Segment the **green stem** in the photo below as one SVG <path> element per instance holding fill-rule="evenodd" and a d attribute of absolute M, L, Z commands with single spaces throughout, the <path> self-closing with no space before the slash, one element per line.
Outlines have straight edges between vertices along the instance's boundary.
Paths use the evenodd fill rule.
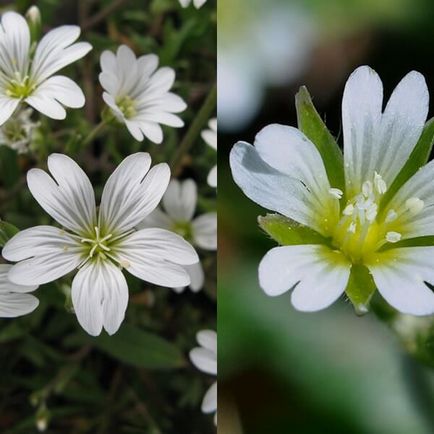
<path fill-rule="evenodd" d="M 187 154 L 199 136 L 203 128 L 209 120 L 216 106 L 217 93 L 216 84 L 214 84 L 202 106 L 183 139 L 172 160 L 170 165 L 171 167 L 172 173 L 176 173 L 179 169 L 184 155 Z"/>
<path fill-rule="evenodd" d="M 85 138 L 82 143 L 83 148 L 90 144 L 106 127 L 107 125 L 107 121 L 103 120 L 93 128 Z"/>

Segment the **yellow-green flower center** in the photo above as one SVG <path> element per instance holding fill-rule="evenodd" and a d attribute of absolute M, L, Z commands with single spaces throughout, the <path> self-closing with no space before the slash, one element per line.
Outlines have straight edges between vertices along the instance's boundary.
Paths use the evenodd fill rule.
<path fill-rule="evenodd" d="M 400 225 L 400 218 L 406 213 L 417 214 L 424 208 L 424 202 L 415 197 L 408 199 L 404 210 L 399 214 L 393 209 L 389 209 L 386 214 L 379 214 L 380 200 L 387 190 L 386 184 L 380 175 L 375 173 L 374 178 L 363 183 L 361 192 L 348 200 L 341 213 L 339 221 L 333 231 L 332 236 L 332 244 L 343 253 L 354 263 L 363 263 L 373 253 L 387 243 L 395 243 L 401 240 L 403 235 Z M 338 200 L 340 198 L 335 189 L 330 189 L 330 194 Z"/>
<path fill-rule="evenodd" d="M 137 113 L 136 108 L 136 104 L 134 100 L 130 97 L 127 95 L 116 100 L 116 103 L 119 108 L 127 120 L 128 119 L 134 117 Z"/>
<path fill-rule="evenodd" d="M 173 224 L 171 230 L 181 236 L 187 240 L 191 240 L 192 236 L 192 229 L 191 222 L 189 221 L 178 221 Z"/>
<path fill-rule="evenodd" d="M 25 76 L 23 79 L 17 72 L 16 78 L 10 81 L 6 89 L 6 94 L 10 97 L 14 98 L 23 99 L 31 95 L 36 87 L 36 83 L 32 82 L 29 76 Z"/>
<path fill-rule="evenodd" d="M 85 246 L 86 257 L 89 259 L 100 256 L 102 259 L 106 259 L 112 249 L 110 247 L 110 239 L 114 236 L 111 233 L 107 234 L 101 234 L 100 228 L 97 225 L 94 229 L 94 233 L 88 238 L 82 238 L 81 241 Z"/>

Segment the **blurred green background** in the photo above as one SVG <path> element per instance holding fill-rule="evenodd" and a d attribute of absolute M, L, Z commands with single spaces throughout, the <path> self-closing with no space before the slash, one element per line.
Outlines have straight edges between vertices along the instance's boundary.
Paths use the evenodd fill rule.
<path fill-rule="evenodd" d="M 84 58 L 60 72 L 74 79 L 86 94 L 86 106 L 79 110 L 68 110 L 66 121 L 54 121 L 34 113 L 34 120 L 40 122 L 40 129 L 34 134 L 30 152 L 20 155 L 6 146 L 0 146 L 0 217 L 22 229 L 53 222 L 32 197 L 26 185 L 26 172 L 33 167 L 46 168 L 47 156 L 53 152 L 62 152 L 72 157 L 90 177 L 99 202 L 105 181 L 122 159 L 134 152 L 145 151 L 150 153 L 154 164 L 161 161 L 172 162 L 181 142 L 190 130 L 190 143 L 172 166 L 175 177 L 195 179 L 199 195 L 198 214 L 216 209 L 215 190 L 206 184 L 208 172 L 215 163 L 216 153 L 200 138 L 200 130 L 207 128 L 208 119 L 216 115 L 212 103 L 192 134 L 190 129 L 213 88 L 216 75 L 216 2 L 211 0 L 199 10 L 192 6 L 183 10 L 177 0 L 38 0 L 1 1 L 0 13 L 13 9 L 23 14 L 34 2 L 40 7 L 44 33 L 54 27 L 65 24 L 78 24 L 82 29 L 81 40 L 89 41 L 94 49 Z M 130 295 L 126 318 L 118 333 L 111 337 L 104 333 L 98 338 L 89 337 L 81 328 L 71 310 L 70 291 L 71 275 L 41 287 L 35 293 L 41 305 L 31 314 L 20 319 L 0 319 L 0 434 L 37 434 L 36 421 L 46 421 L 48 434 L 206 434 L 215 432 L 212 415 L 203 415 L 200 409 L 203 395 L 215 379 L 202 373 L 189 362 L 188 353 L 196 345 L 196 334 L 200 329 L 216 328 L 216 252 L 200 252 L 207 275 L 204 289 L 195 295 L 188 289 L 181 295 L 127 275 Z M 175 68 L 177 80 L 172 90 L 186 101 L 189 108 L 179 116 L 185 121 L 184 129 L 164 128 L 164 142 L 160 145 L 135 141 L 123 124 L 110 126 L 86 144 L 84 139 L 100 121 L 104 105 L 98 80 L 100 55 L 104 49 L 116 50 L 121 43 L 130 46 L 138 56 L 155 52 L 160 57 L 160 65 Z"/>
<path fill-rule="evenodd" d="M 349 434 L 429 434 L 434 432 L 434 377 L 432 372 L 407 354 L 398 338 L 372 314 L 357 318 L 350 303 L 343 299 L 333 307 L 319 313 L 299 313 L 292 308 L 288 294 L 277 298 L 269 298 L 262 293 L 257 280 L 257 265 L 266 251 L 275 245 L 257 226 L 256 219 L 267 212 L 246 198 L 233 182 L 228 165 L 228 153 L 237 140 L 252 141 L 261 128 L 271 123 L 296 125 L 294 97 L 300 85 L 307 85 L 317 109 L 341 144 L 341 99 L 346 78 L 358 65 L 367 64 L 374 68 L 383 79 L 386 97 L 406 73 L 414 69 L 425 75 L 432 97 L 434 88 L 434 2 L 427 0 L 299 0 L 267 0 L 218 0 L 218 21 L 219 211 L 218 307 L 219 353 L 219 432 L 226 434 L 344 433 Z"/>

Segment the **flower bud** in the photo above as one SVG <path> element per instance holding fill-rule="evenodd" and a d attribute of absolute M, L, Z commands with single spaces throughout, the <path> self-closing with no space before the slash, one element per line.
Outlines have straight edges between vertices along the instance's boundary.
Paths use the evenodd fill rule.
<path fill-rule="evenodd" d="M 31 39 L 33 42 L 38 40 L 41 34 L 42 27 L 41 20 L 41 16 L 39 8 L 37 6 L 33 5 L 27 11 L 25 15 L 26 18 L 28 23 L 31 35 Z"/>

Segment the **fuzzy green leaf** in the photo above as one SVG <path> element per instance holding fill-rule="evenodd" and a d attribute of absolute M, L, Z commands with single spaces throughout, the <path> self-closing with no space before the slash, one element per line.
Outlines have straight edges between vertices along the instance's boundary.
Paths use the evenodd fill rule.
<path fill-rule="evenodd" d="M 13 225 L 4 221 L 0 221 L 0 247 L 3 247 L 9 239 L 11 239 L 15 234 L 19 232 L 19 229 L 17 228 Z"/>
<path fill-rule="evenodd" d="M 259 226 L 273 239 L 280 245 L 318 244 L 327 244 L 327 240 L 315 231 L 288 218 L 278 214 L 268 214 L 265 216 L 258 216 L 258 222 Z"/>
<path fill-rule="evenodd" d="M 381 206 L 383 209 L 405 182 L 411 178 L 419 169 L 427 163 L 431 152 L 434 141 L 434 117 L 426 123 L 420 138 L 419 139 L 409 158 L 385 194 L 382 201 Z"/>
<path fill-rule="evenodd" d="M 346 294 L 354 306 L 356 313 L 361 315 L 368 312 L 368 306 L 371 298 L 376 291 L 376 287 L 372 276 L 367 268 L 362 265 L 352 265 L 350 276 L 346 290 Z"/>
<path fill-rule="evenodd" d="M 310 95 L 306 87 L 302 86 L 296 96 L 296 106 L 298 123 L 298 127 L 312 142 L 317 148 L 323 160 L 331 186 L 345 191 L 345 184 L 343 158 L 342 152 L 333 136 L 330 132 L 318 113 L 314 106 Z"/>
<path fill-rule="evenodd" d="M 118 360 L 134 366 L 150 369 L 172 369 L 184 366 L 184 358 L 181 352 L 175 345 L 156 335 L 145 331 L 132 325 L 124 324 L 116 334 L 110 336 L 105 333 L 96 338 L 92 338 L 91 341 L 96 347 Z"/>

